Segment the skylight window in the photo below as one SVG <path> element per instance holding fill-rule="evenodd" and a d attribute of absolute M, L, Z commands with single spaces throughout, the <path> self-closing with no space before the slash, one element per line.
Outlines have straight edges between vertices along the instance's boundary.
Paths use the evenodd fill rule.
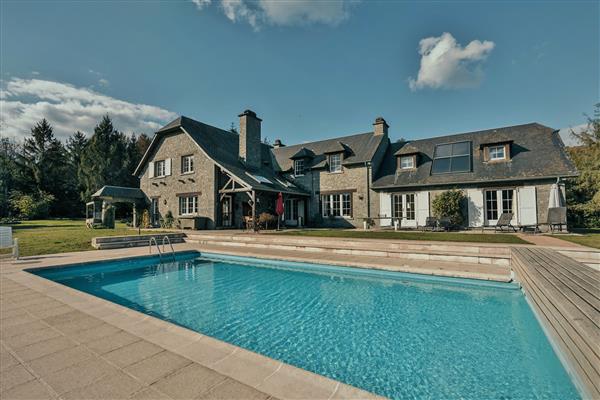
<path fill-rule="evenodd" d="M 467 172 L 471 171 L 471 142 L 466 141 L 462 142 L 436 145 L 432 169 L 432 174 L 460 172 Z"/>
<path fill-rule="evenodd" d="M 273 184 L 273 182 L 261 175 L 257 175 L 251 174 L 247 172 L 248 177 L 249 176 L 259 183 L 269 184 Z"/>

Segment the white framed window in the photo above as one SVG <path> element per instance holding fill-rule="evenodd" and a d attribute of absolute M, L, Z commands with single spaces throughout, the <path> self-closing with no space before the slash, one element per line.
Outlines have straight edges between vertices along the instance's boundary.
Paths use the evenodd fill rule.
<path fill-rule="evenodd" d="M 394 194 L 392 201 L 392 215 L 394 218 L 401 219 L 412 221 L 416 219 L 415 193 L 409 193 L 407 194 Z"/>
<path fill-rule="evenodd" d="M 198 196 L 179 196 L 179 215 L 190 215 L 197 214 L 198 210 Z"/>
<path fill-rule="evenodd" d="M 298 159 L 294 160 L 294 175 L 297 176 L 303 176 L 305 171 L 304 166 L 304 159 Z"/>
<path fill-rule="evenodd" d="M 166 164 L 165 160 L 161 160 L 159 161 L 155 161 L 154 164 L 154 176 L 157 177 L 162 177 L 166 176 Z"/>
<path fill-rule="evenodd" d="M 505 189 L 495 190 L 485 190 L 485 216 L 488 224 L 495 224 L 502 213 L 511 213 L 516 214 L 514 189 Z"/>
<path fill-rule="evenodd" d="M 401 156 L 400 159 L 400 168 L 403 169 L 411 169 L 415 168 L 414 162 L 414 158 L 411 154 L 410 156 Z"/>
<path fill-rule="evenodd" d="M 492 161 L 501 160 L 505 160 L 506 158 L 505 150 L 505 146 L 501 145 L 499 146 L 490 146 L 488 150 L 489 152 L 489 160 Z"/>
<path fill-rule="evenodd" d="M 186 155 L 181 158 L 181 170 L 182 174 L 191 173 L 194 171 L 194 156 L 192 155 Z"/>
<path fill-rule="evenodd" d="M 340 153 L 337 153 L 329 155 L 329 172 L 331 173 L 335 173 L 342 172 L 342 154 Z"/>
<path fill-rule="evenodd" d="M 352 218 L 352 193 L 337 193 L 335 194 L 321 195 L 322 213 L 323 217 L 337 217 Z"/>

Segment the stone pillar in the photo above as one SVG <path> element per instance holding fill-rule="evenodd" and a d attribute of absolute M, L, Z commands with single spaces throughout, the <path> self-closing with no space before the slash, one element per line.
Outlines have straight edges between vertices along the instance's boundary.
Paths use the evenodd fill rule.
<path fill-rule="evenodd" d="M 133 207 L 133 215 L 132 226 L 136 229 L 139 225 L 137 209 L 136 203 L 132 203 Z"/>

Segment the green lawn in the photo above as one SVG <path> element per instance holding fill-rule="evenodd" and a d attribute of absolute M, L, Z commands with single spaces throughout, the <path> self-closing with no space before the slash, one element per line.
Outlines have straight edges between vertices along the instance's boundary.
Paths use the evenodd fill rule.
<path fill-rule="evenodd" d="M 91 241 L 93 237 L 105 236 L 134 235 L 138 233 L 137 229 L 128 228 L 124 223 L 117 223 L 115 229 L 90 229 L 85 226 L 85 220 L 66 219 L 64 220 L 42 220 L 24 221 L 19 224 L 12 225 L 14 236 L 19 239 L 20 256 L 26 256 L 92 250 Z"/>
<path fill-rule="evenodd" d="M 305 230 L 301 230 L 283 231 L 275 234 L 320 237 L 364 238 L 371 239 L 386 239 L 409 240 L 440 241 L 468 242 L 487 243 L 526 244 L 530 244 L 515 235 L 509 233 L 503 234 L 458 233 L 452 232 L 414 232 L 402 231 L 398 232 L 392 231 L 374 231 L 354 230 L 332 229 L 309 229 Z"/>
<path fill-rule="evenodd" d="M 574 230 L 574 233 L 577 233 L 577 235 L 555 235 L 555 237 L 564 240 L 586 246 L 600 249 L 600 229 L 589 229 L 587 230 Z"/>

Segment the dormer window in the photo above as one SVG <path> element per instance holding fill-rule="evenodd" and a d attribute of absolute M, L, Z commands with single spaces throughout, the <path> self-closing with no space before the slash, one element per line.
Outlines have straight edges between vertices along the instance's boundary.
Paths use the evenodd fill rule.
<path fill-rule="evenodd" d="M 297 176 L 303 176 L 305 172 L 304 161 L 304 159 L 298 159 L 294 160 L 294 175 Z"/>
<path fill-rule="evenodd" d="M 342 172 L 342 153 L 335 153 L 329 155 L 329 172 L 332 173 L 337 173 Z"/>
<path fill-rule="evenodd" d="M 489 152 L 489 160 L 492 161 L 496 161 L 505 160 L 506 158 L 506 154 L 505 147 L 504 145 L 501 145 L 497 146 L 490 146 L 488 150 Z"/>
<path fill-rule="evenodd" d="M 405 156 L 400 156 L 400 162 L 399 160 L 400 169 L 414 169 L 415 167 L 415 156 L 413 155 L 407 155 Z"/>
<path fill-rule="evenodd" d="M 471 172 L 471 142 L 465 141 L 464 142 L 460 142 L 436 145 L 431 173 L 433 174 L 462 172 Z"/>

